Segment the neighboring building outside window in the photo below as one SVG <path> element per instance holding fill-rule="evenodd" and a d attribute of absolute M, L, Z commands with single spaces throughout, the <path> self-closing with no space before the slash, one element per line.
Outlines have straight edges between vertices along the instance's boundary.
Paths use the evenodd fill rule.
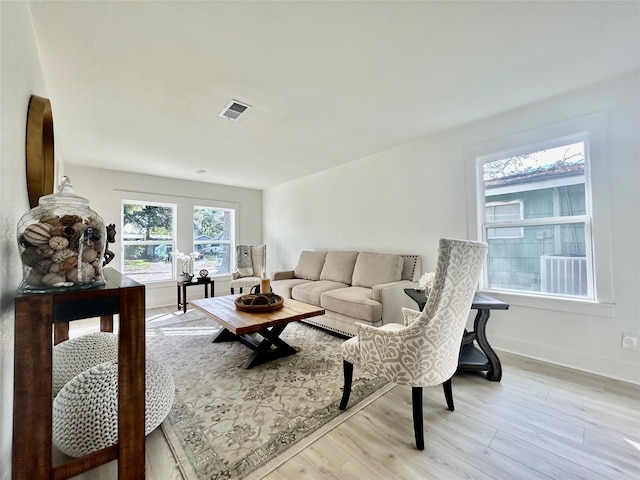
<path fill-rule="evenodd" d="M 170 280 L 174 278 L 172 253 L 175 249 L 176 205 L 124 200 L 122 207 L 122 232 L 121 239 L 123 256 L 122 261 L 122 270 L 125 275 L 138 282 L 144 283 Z"/>
<path fill-rule="evenodd" d="M 216 208 L 195 206 L 193 210 L 193 250 L 201 254 L 195 261 L 195 275 L 202 269 L 208 270 L 209 275 L 226 274 L 231 273 L 232 257 L 234 250 L 235 210 L 231 209 Z"/>
<path fill-rule="evenodd" d="M 490 244 L 483 288 L 489 290 L 508 292 L 524 292 L 537 295 L 594 299 L 594 288 L 591 234 L 590 189 L 587 172 L 589 167 L 588 138 L 586 133 L 553 140 L 518 150 L 488 155 L 476 158 L 481 217 L 478 221 L 481 238 Z"/>

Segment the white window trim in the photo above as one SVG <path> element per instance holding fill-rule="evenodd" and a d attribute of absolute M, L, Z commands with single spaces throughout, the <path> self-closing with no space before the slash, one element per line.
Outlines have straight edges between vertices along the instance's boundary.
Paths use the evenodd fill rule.
<path fill-rule="evenodd" d="M 171 246 L 175 252 L 177 243 L 176 236 L 177 208 L 177 204 L 164 201 L 134 200 L 130 198 L 126 197 L 121 199 L 120 210 L 120 214 L 122 215 L 124 204 L 134 204 L 144 206 L 164 207 L 172 209 L 173 213 Z M 167 241 L 159 241 L 155 242 L 141 241 L 126 241 L 122 236 L 120 243 L 122 247 L 129 245 L 160 245 L 164 243 L 170 243 Z M 145 285 L 149 285 L 171 281 L 175 281 L 175 264 L 172 260 L 171 277 L 172 278 L 149 281 L 145 282 Z M 125 259 L 123 253 L 120 260 L 120 271 L 125 272 Z M 120 231 L 124 233 L 124 218 L 121 216 L 120 227 Z M 123 247 L 121 251 L 125 251 Z"/>
<path fill-rule="evenodd" d="M 595 282 L 593 268 L 594 259 L 592 246 L 591 217 L 591 185 L 587 183 L 589 176 L 590 161 L 589 154 L 589 133 L 584 131 L 575 134 L 544 140 L 505 151 L 500 151 L 476 157 L 476 189 L 478 208 L 478 217 L 477 221 L 478 237 L 488 242 L 488 232 L 490 228 L 526 226 L 569 225 L 573 223 L 583 223 L 585 230 L 585 240 L 587 279 L 588 286 L 586 298 L 581 299 L 594 301 L 595 297 Z M 584 146 L 584 170 L 585 200 L 586 214 L 581 216 L 567 216 L 547 217 L 499 222 L 486 222 L 485 206 L 486 192 L 483 186 L 484 165 L 489 162 L 551 149 L 581 142 Z M 540 291 L 529 295 L 545 297 L 554 297 L 555 295 Z M 488 277 L 488 271 L 483 272 L 482 285 L 487 286 L 489 282 Z M 488 288 L 491 293 L 499 293 L 509 292 L 512 290 Z M 573 296 L 556 295 L 560 297 L 577 298 Z M 501 237 L 490 237 L 493 239 Z"/>
<path fill-rule="evenodd" d="M 231 229 L 231 240 L 222 240 L 213 242 L 207 241 L 202 241 L 197 243 L 204 244 L 221 244 L 219 245 L 228 244 L 230 247 L 230 272 L 227 273 L 211 275 L 217 278 L 229 276 L 233 273 L 235 264 L 237 264 L 236 257 L 237 231 L 237 226 L 238 207 L 234 208 L 218 206 L 204 205 L 199 203 L 193 205 L 191 209 L 193 216 L 193 210 L 196 208 L 205 208 L 230 211 L 234 212 Z M 192 243 L 195 247 L 196 242 L 193 236 L 193 224 L 192 226 Z"/>
<path fill-rule="evenodd" d="M 193 223 L 189 219 L 195 206 L 235 210 L 235 217 L 233 229 L 234 241 L 234 246 L 238 239 L 239 233 L 240 204 L 236 202 L 232 202 L 185 196 L 168 195 L 139 191 L 120 189 L 114 189 L 120 196 L 120 215 L 122 211 L 122 202 L 126 200 L 151 203 L 168 204 L 177 204 L 177 210 L 176 233 L 174 238 L 178 249 L 193 245 Z M 175 279 L 171 280 L 161 281 L 146 284 L 147 288 L 163 288 L 170 285 L 175 287 Z M 231 278 L 231 274 L 214 275 L 216 280 L 223 280 Z M 188 210 L 192 211 L 186 216 L 183 212 Z M 235 247 L 232 250 L 235 255 Z"/>
<path fill-rule="evenodd" d="M 502 202 L 494 202 L 484 203 L 485 208 L 488 207 L 495 207 L 505 205 L 510 205 L 519 204 L 519 219 L 513 222 L 519 222 L 524 219 L 523 208 L 524 208 L 522 200 L 512 200 L 514 201 Z M 511 225 L 506 222 L 486 222 L 485 220 L 486 228 L 495 228 L 511 227 Z M 519 235 L 515 236 L 492 236 L 491 239 L 506 239 L 521 238 L 525 235 L 522 227 L 518 230 L 520 231 Z M 486 221 L 486 212 L 483 215 Z M 517 227 L 517 225 L 512 225 Z"/>
<path fill-rule="evenodd" d="M 593 266 L 595 274 L 594 291 L 595 300 L 550 297 L 520 293 L 506 293 L 486 292 L 497 298 L 502 297 L 514 305 L 609 317 L 614 317 L 615 311 L 611 257 L 610 225 L 609 220 L 610 204 L 606 136 L 608 120 L 606 112 L 598 112 L 551 124 L 466 147 L 464 151 L 467 175 L 467 221 L 469 238 L 481 239 L 477 221 L 484 199 L 479 199 L 480 192 L 476 188 L 477 163 L 476 159 L 499 152 L 521 152 L 529 146 L 546 142 L 550 139 L 560 139 L 586 133 L 589 140 L 588 148 L 590 157 L 598 160 L 589 162 L 589 167 L 585 179 L 591 186 L 586 202 L 591 208 L 591 230 L 585 234 L 590 235 L 593 252 Z"/>

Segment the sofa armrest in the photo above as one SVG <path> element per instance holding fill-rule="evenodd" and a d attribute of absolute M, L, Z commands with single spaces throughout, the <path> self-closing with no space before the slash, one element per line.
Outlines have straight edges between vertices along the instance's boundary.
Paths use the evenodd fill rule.
<path fill-rule="evenodd" d="M 295 278 L 294 276 L 294 272 L 295 271 L 292 270 L 288 271 L 281 271 L 273 272 L 271 275 L 271 280 L 275 280 L 273 281 L 280 280 L 291 279 Z"/>
<path fill-rule="evenodd" d="M 403 290 L 407 288 L 417 288 L 418 283 L 407 280 L 378 285 L 374 286 L 372 290 L 372 299 L 376 300 L 382 303 L 382 320 L 383 324 L 392 323 L 396 323 L 403 324 L 403 320 L 402 307 L 416 310 L 417 306 L 415 301 L 410 298 Z"/>
<path fill-rule="evenodd" d="M 404 288 L 415 288 L 416 283 L 409 280 L 401 280 L 399 281 L 376 285 L 372 286 L 372 299 L 381 302 L 383 301 L 383 292 L 394 292 L 397 290 L 406 296 L 404 292 Z"/>

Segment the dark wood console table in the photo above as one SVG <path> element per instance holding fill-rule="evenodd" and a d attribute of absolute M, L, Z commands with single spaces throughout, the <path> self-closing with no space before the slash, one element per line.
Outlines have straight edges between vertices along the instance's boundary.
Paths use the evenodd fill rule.
<path fill-rule="evenodd" d="M 118 479 L 137 480 L 145 477 L 145 287 L 109 268 L 104 271 L 106 285 L 90 289 L 51 293 L 18 295 L 15 299 L 15 337 L 12 478 L 16 480 L 35 479 L 67 479 L 116 459 L 118 463 Z M 68 322 L 85 318 L 100 317 L 102 331 L 112 329 L 113 314 L 119 314 L 118 393 L 118 444 L 54 466 L 52 456 L 52 393 L 53 389 L 52 368 L 52 323 L 56 343 L 68 337 Z"/>
<path fill-rule="evenodd" d="M 204 278 L 200 278 L 196 281 L 177 281 L 177 306 L 178 310 L 182 309 L 184 314 L 186 313 L 188 304 L 187 299 L 187 287 L 198 285 L 204 285 L 204 292 L 205 298 L 209 298 L 209 292 L 213 298 L 215 294 L 214 290 L 215 284 L 214 280 L 209 277 Z"/>
<path fill-rule="evenodd" d="M 489 319 L 491 310 L 505 310 L 509 309 L 509 304 L 480 293 L 476 293 L 471 308 L 477 310 L 474 322 L 474 331 L 464 331 L 459 359 L 458 371 L 486 371 L 486 379 L 493 381 L 501 382 L 502 372 L 502 367 L 498 356 L 489 343 L 486 334 L 486 325 Z M 409 288 L 404 290 L 418 305 L 420 310 L 423 310 L 427 299 L 424 292 Z"/>

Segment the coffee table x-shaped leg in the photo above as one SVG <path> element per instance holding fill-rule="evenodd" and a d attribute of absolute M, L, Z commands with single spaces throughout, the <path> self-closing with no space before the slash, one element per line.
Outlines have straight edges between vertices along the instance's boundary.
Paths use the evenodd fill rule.
<path fill-rule="evenodd" d="M 240 295 L 229 295 L 195 300 L 190 302 L 194 308 L 202 312 L 222 327 L 211 341 L 216 342 L 235 340 L 239 341 L 254 351 L 244 366 L 245 370 L 277 358 L 294 354 L 298 351 L 279 337 L 288 323 L 324 314 L 325 310 L 319 307 L 307 304 L 288 298 L 281 307 L 273 311 L 257 313 L 252 313 L 236 310 L 235 300 Z"/>
<path fill-rule="evenodd" d="M 275 359 L 290 355 L 295 354 L 296 350 L 279 337 L 287 324 L 284 324 L 264 329 L 256 332 L 263 338 L 260 340 L 251 335 L 247 334 L 237 335 L 223 327 L 214 337 L 211 341 L 213 343 L 225 341 L 239 341 L 254 351 L 248 360 L 244 363 L 244 368 L 248 369 Z"/>

